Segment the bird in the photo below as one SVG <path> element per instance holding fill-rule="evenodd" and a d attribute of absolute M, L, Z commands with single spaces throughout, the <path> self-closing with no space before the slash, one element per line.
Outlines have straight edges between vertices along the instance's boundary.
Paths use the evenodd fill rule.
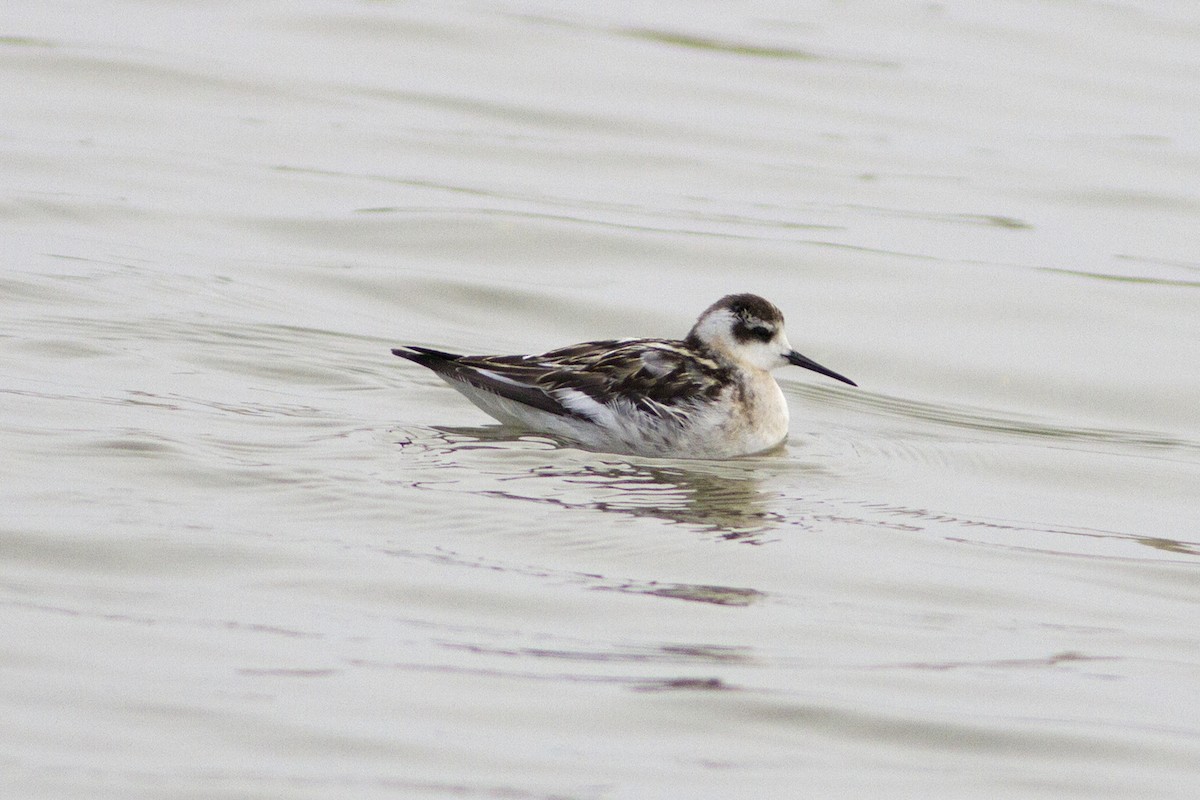
<path fill-rule="evenodd" d="M 632 338 L 585 342 L 534 355 L 462 355 L 414 345 L 391 349 L 393 354 L 428 368 L 486 413 L 502 423 L 563 438 L 590 450 L 660 458 L 726 459 L 772 451 L 786 441 L 790 415 L 782 390 L 769 371 L 787 365 L 796 365 L 853 386 L 857 383 L 793 350 L 785 334 L 783 312 L 758 295 L 743 293 L 723 296 L 704 311 L 684 339 Z"/>

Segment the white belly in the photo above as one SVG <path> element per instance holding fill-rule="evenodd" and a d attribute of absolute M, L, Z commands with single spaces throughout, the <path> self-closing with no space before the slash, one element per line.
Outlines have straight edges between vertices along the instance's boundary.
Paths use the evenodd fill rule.
<path fill-rule="evenodd" d="M 618 403 L 609 403 L 597 423 L 578 417 L 553 414 L 508 399 L 465 383 L 449 382 L 452 386 L 489 415 L 503 423 L 559 436 L 576 442 L 589 449 L 608 452 L 670 458 L 729 458 L 763 452 L 781 444 L 788 435 L 789 412 L 781 389 L 768 372 L 746 375 L 739 392 L 732 385 L 718 400 L 693 408 L 681 424 L 672 420 L 662 420 Z"/>

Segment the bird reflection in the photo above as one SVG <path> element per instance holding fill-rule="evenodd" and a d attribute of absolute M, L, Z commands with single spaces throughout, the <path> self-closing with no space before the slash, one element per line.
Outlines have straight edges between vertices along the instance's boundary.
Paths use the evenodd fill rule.
<path fill-rule="evenodd" d="M 652 517 L 697 528 L 725 539 L 754 544 L 765 544 L 766 536 L 783 522 L 782 516 L 770 509 L 769 496 L 762 491 L 749 462 L 665 461 L 660 465 L 607 454 L 600 454 L 586 463 L 541 464 L 519 475 L 505 476 L 504 490 L 487 490 L 488 494 L 642 517 Z M 532 435 L 503 426 L 438 427 L 455 451 L 477 448 L 492 448 L 517 442 L 545 442 L 549 448 L 564 445 L 543 434 Z M 524 479 L 538 480 L 536 493 L 525 494 L 511 484 Z"/>

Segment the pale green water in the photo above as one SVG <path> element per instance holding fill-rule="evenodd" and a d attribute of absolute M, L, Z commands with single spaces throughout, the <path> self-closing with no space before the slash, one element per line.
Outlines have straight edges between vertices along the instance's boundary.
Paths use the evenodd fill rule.
<path fill-rule="evenodd" d="M 0 17 L 0 243 L 0 792 L 6 798 L 265 798 L 1192 797 L 1200 777 L 1200 191 L 1200 12 L 1189 3 L 833 3 L 764 5 L 483 3 L 13 3 Z M 728 291 L 758 291 L 784 309 L 797 349 L 858 381 L 857 390 L 796 370 L 779 373 L 794 416 L 785 453 L 724 463 L 656 461 L 588 453 L 504 432 L 430 374 L 387 353 L 402 342 L 476 352 L 530 352 L 597 337 L 682 335 L 702 308 Z"/>

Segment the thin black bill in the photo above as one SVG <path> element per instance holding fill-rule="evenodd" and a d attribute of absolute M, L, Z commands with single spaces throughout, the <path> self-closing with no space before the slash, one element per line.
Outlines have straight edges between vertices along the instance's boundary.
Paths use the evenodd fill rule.
<path fill-rule="evenodd" d="M 853 386 L 858 386 L 855 382 L 825 367 L 795 351 L 791 351 L 785 357 L 790 363 L 819 373 Z"/>

